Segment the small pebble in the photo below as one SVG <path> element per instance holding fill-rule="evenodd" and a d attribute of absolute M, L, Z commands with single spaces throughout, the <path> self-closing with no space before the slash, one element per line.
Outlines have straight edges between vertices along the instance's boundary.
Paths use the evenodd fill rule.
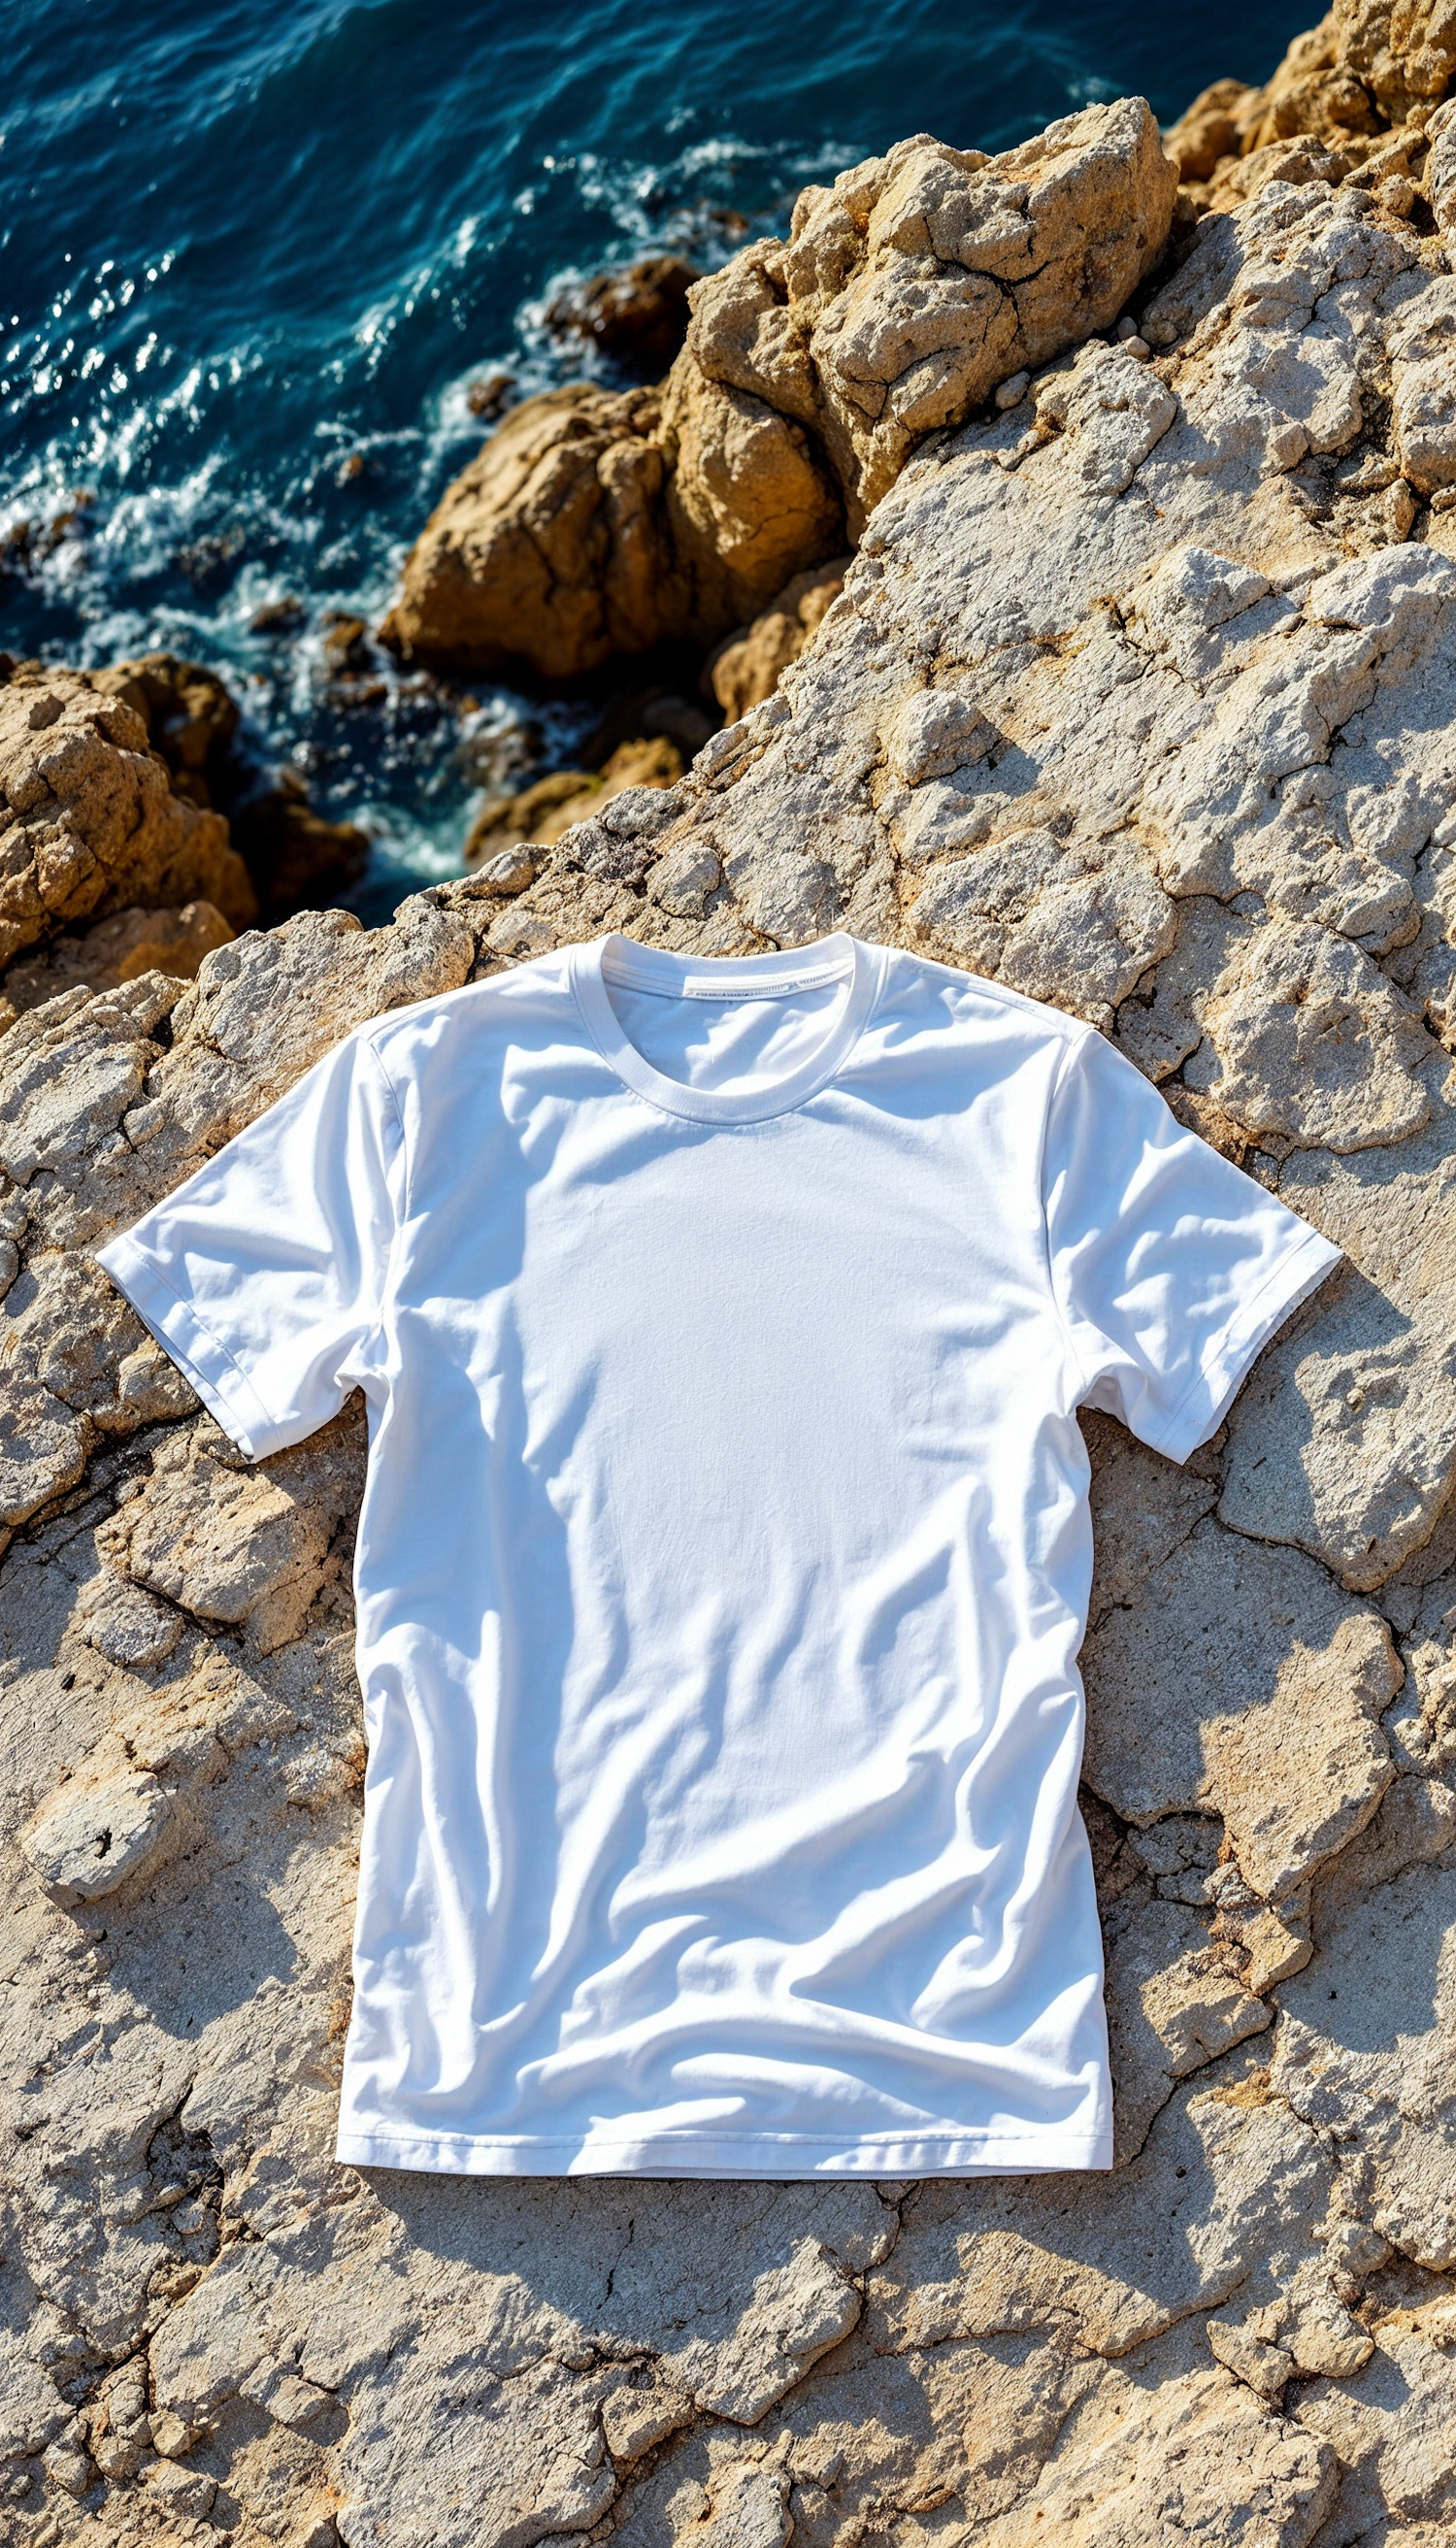
<path fill-rule="evenodd" d="M 1139 335 L 1135 333 L 1122 340 L 1122 349 L 1139 363 L 1150 359 L 1151 349 L 1145 340 Z"/>
<path fill-rule="evenodd" d="M 1128 316 L 1124 316 L 1118 322 L 1116 333 L 1118 341 L 1125 344 L 1138 334 L 1138 322 Z"/>
<path fill-rule="evenodd" d="M 1024 370 L 1011 376 L 999 385 L 994 394 L 995 407 L 1004 411 L 1014 408 L 1023 401 L 1030 385 L 1030 373 Z"/>

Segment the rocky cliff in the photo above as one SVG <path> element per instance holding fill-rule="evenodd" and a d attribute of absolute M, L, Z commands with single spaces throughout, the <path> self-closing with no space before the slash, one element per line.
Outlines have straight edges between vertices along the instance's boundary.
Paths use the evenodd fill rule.
<path fill-rule="evenodd" d="M 1138 287 L 1141 248 L 1095 334 L 899 454 L 863 432 L 866 517 L 843 587 L 774 687 L 668 787 L 627 788 L 534 859 L 415 897 L 379 932 L 324 911 L 215 948 L 190 985 L 159 969 L 26 1005 L 0 1042 L 5 1680 L 3 2537 L 23 2548 L 231 2537 L 298 2548 L 524 2548 L 552 2536 L 738 2548 L 867 2541 L 1086 2548 L 1435 2548 L 1456 2518 L 1456 300 L 1438 199 L 1361 181 L 1366 160 L 1230 174 L 1269 145 L 1233 135 L 1215 207 Z M 363 1446 L 354 1415 L 256 1470 L 242 1464 L 95 1268 L 90 1249 L 174 1183 L 358 1020 L 608 927 L 708 954 L 802 941 L 841 925 L 985 970 L 1092 1020 L 1163 1088 L 1171 1106 L 1339 1241 L 1350 1262 L 1266 1353 L 1224 1433 L 1180 1471 L 1092 1418 L 1098 1544 L 1086 1776 L 1108 1951 L 1121 2163 L 1110 2176 L 926 2186 L 465 2182 L 337 2169 L 330 2157 L 356 1857 L 361 1739 L 349 1652 L 348 1551 Z M 79 717 L 100 799 L 120 801 L 130 735 L 62 702 L 17 754 L 27 960 L 129 897 L 89 796 L 66 815 L 44 736 Z M 1406 88 L 1366 86 L 1370 140 L 1442 91 L 1424 19 L 1390 13 L 1382 61 L 1410 37 Z M 1376 53 L 1368 5 L 1316 43 Z M 1148 235 L 1170 207 L 1154 169 Z"/>
<path fill-rule="evenodd" d="M 1164 248 L 1178 181 L 1143 100 L 1088 108 L 996 159 L 919 136 L 798 197 L 788 241 L 758 241 L 690 290 L 687 339 L 660 390 L 610 394 L 575 386 L 525 401 L 447 492 L 406 563 L 402 593 L 381 634 L 406 657 L 468 670 L 514 660 L 551 679 L 580 675 L 609 658 L 684 638 L 712 644 L 842 545 L 846 518 L 854 536 L 926 432 L 961 418 L 1008 377 L 1111 322 Z"/>

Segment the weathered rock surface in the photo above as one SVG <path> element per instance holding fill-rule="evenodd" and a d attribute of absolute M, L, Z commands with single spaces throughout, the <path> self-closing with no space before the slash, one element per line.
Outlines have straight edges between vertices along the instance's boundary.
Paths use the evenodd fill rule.
<path fill-rule="evenodd" d="M 465 864 L 488 878 L 498 891 L 514 894 L 534 878 L 539 853 L 555 844 L 565 832 L 631 788 L 667 788 L 682 776 L 682 755 L 665 735 L 620 744 L 599 771 L 562 770 L 550 774 L 513 795 L 487 798 L 474 820 L 465 846 Z"/>
<path fill-rule="evenodd" d="M 811 641 L 833 601 L 839 596 L 850 560 L 835 559 L 795 577 L 748 628 L 733 633 L 715 650 L 703 672 L 713 693 L 730 721 L 736 721 L 772 694 L 781 675 Z"/>
<path fill-rule="evenodd" d="M 111 989 L 147 971 L 159 971 L 181 979 L 194 979 L 203 957 L 236 934 L 221 913 L 208 901 L 192 901 L 177 909 L 123 909 L 79 934 L 66 934 L 11 965 L 0 978 L 0 1027 L 10 1022 L 10 1014 L 36 1008 L 73 988 Z"/>
<path fill-rule="evenodd" d="M 166 767 L 149 749 L 146 725 L 122 696 L 109 696 L 81 676 L 37 665 L 20 665 L 0 686 L 0 966 L 67 926 L 101 918 L 125 907 L 210 902 L 235 927 L 256 915 L 254 891 L 222 818 L 173 792 Z"/>
<path fill-rule="evenodd" d="M 738 2548 L 1064 2540 L 1091 2548 L 1435 2548 L 1456 2506 L 1451 2349 L 1456 2340 L 1456 1373 L 1449 1348 L 1453 1212 L 1451 737 L 1456 731 L 1456 571 L 1444 513 L 1406 476 L 1397 376 L 1437 338 L 1450 282 L 1439 240 L 1354 189 L 1275 180 L 1198 228 L 1189 256 L 1138 312 L 1152 359 L 1099 340 L 1039 374 L 1021 405 L 938 438 L 881 501 L 813 643 L 675 785 L 626 789 L 531 862 L 519 891 L 485 875 L 414 898 L 385 931 L 315 913 L 210 953 L 191 986 L 157 973 L 30 1009 L 0 1041 L 4 1556 L 0 1725 L 6 1912 L 0 2460 L 18 2548 L 233 2537 L 292 2548 L 525 2548 L 554 2535 Z M 608 926 L 707 954 L 801 941 L 840 924 L 979 966 L 1098 1023 L 1199 1127 L 1340 1241 L 1350 1261 L 1265 1355 L 1226 1430 L 1180 1471 L 1089 1417 L 1099 1557 L 1089 1644 L 1088 1805 L 1107 1942 L 1120 2163 L 1110 2175 L 902 2186 L 464 2182 L 337 2168 L 330 2157 L 355 1870 L 361 1733 L 349 1660 L 349 1542 L 364 1450 L 355 1414 L 257 1470 L 240 1462 L 94 1267 L 89 1251 L 249 1119 L 356 1020 Z"/>
<path fill-rule="evenodd" d="M 174 791 L 203 806 L 211 806 L 226 789 L 226 760 L 239 724 L 239 706 L 219 676 L 208 669 L 160 650 L 105 667 L 91 677 L 94 685 L 108 695 L 119 697 L 135 710 L 146 728 L 149 742 L 171 771 Z"/>
<path fill-rule="evenodd" d="M 1456 71 L 1456 29 L 1440 0 L 1416 0 L 1394 8 L 1388 0 L 1336 0 L 1318 28 L 1295 39 L 1271 80 L 1260 88 L 1232 78 L 1220 79 L 1200 95 L 1164 137 L 1196 202 L 1218 208 L 1245 199 L 1272 177 L 1302 183 L 1313 177 L 1369 187 L 1396 216 L 1408 215 L 1418 197 L 1432 207 L 1442 227 L 1450 208 L 1450 144 L 1440 145 L 1451 120 L 1447 90 Z"/>
<path fill-rule="evenodd" d="M 798 569 L 842 543 L 839 496 L 802 423 L 755 398 L 711 383 L 681 357 L 665 389 L 616 394 L 576 386 L 542 394 L 515 409 L 443 497 L 407 562 L 401 597 L 380 629 L 384 641 L 411 659 L 471 670 L 519 659 L 551 680 L 579 676 L 617 654 L 640 654 L 668 638 L 709 639 L 754 614 Z"/>
<path fill-rule="evenodd" d="M 305 908 L 324 907 L 357 885 L 367 865 L 370 843 L 358 825 L 332 820 L 313 806 L 305 779 L 291 767 L 264 774 L 233 746 L 240 722 L 239 705 L 216 672 L 162 651 L 104 667 L 88 677 L 96 688 L 134 708 L 170 774 L 173 793 L 188 802 L 226 812 L 232 844 L 247 870 L 255 899 L 245 916 L 276 921 Z M 362 640 L 365 622 L 343 619 L 325 639 L 325 647 L 348 670 L 351 630 Z"/>
<path fill-rule="evenodd" d="M 420 660 L 469 669 L 518 657 L 549 678 L 568 677 L 674 637 L 709 644 L 758 614 L 793 579 L 842 547 L 845 518 L 855 536 L 915 446 L 933 429 L 959 421 L 1005 378 L 1111 323 L 1164 247 L 1177 183 L 1144 101 L 1086 108 L 997 159 L 918 136 L 798 198 L 788 241 L 758 241 L 692 290 L 689 333 L 661 393 L 564 388 L 522 403 L 448 491 L 408 559 L 401 596 L 381 631 L 388 643 Z"/>

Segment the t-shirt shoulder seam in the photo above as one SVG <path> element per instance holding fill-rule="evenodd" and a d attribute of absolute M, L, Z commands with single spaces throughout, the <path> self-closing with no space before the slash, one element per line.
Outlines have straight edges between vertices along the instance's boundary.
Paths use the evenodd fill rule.
<path fill-rule="evenodd" d="M 383 1062 L 382 1046 L 423 1016 L 469 1002 L 473 1004 L 498 996 L 507 996 L 530 975 L 536 975 L 536 967 L 565 958 L 571 951 L 560 948 L 543 951 L 539 956 L 490 975 L 407 1002 L 364 1024 L 354 1031 L 360 1044 L 367 1044 Z M 562 980 L 554 987 L 562 999 L 570 999 L 571 988 L 564 963 Z"/>
<path fill-rule="evenodd" d="M 448 990 L 429 994 L 404 1003 L 361 1025 L 355 1032 L 357 1042 L 375 1053 L 383 1068 L 382 1046 L 388 1039 L 407 1030 L 411 1023 L 426 1015 L 491 987 L 490 981 L 459 983 Z"/>
<path fill-rule="evenodd" d="M 908 961 L 924 972 L 940 974 L 1001 1006 L 1021 1010 L 1046 1021 L 1049 1031 L 1058 1033 L 1073 1045 L 1097 1032 L 1084 1021 L 1070 1016 L 1053 1005 L 981 974 L 896 946 L 886 950 L 889 958 Z"/>

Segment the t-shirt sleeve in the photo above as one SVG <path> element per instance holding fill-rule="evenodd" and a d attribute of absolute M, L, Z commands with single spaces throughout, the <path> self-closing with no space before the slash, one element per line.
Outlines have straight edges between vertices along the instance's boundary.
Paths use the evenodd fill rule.
<path fill-rule="evenodd" d="M 250 1459 L 261 1459 L 306 1437 L 335 1413 L 367 1370 L 380 1328 L 404 1173 L 403 1130 L 393 1088 L 369 1041 L 356 1034 L 324 1057 L 285 1095 L 132 1228 L 96 1251 L 100 1262 L 231 1438 Z"/>
<path fill-rule="evenodd" d="M 1295 1308 L 1340 1260 L 1341 1251 L 1206 1142 L 1181 1127 L 1158 1092 L 1095 1031 L 1088 1031 L 1066 1053 L 1047 1114 L 1044 1183 L 1050 1282 L 1082 1386 L 1079 1402 L 1109 1410 L 1151 1447 L 1180 1463 L 1216 1429 L 1259 1350 Z"/>

